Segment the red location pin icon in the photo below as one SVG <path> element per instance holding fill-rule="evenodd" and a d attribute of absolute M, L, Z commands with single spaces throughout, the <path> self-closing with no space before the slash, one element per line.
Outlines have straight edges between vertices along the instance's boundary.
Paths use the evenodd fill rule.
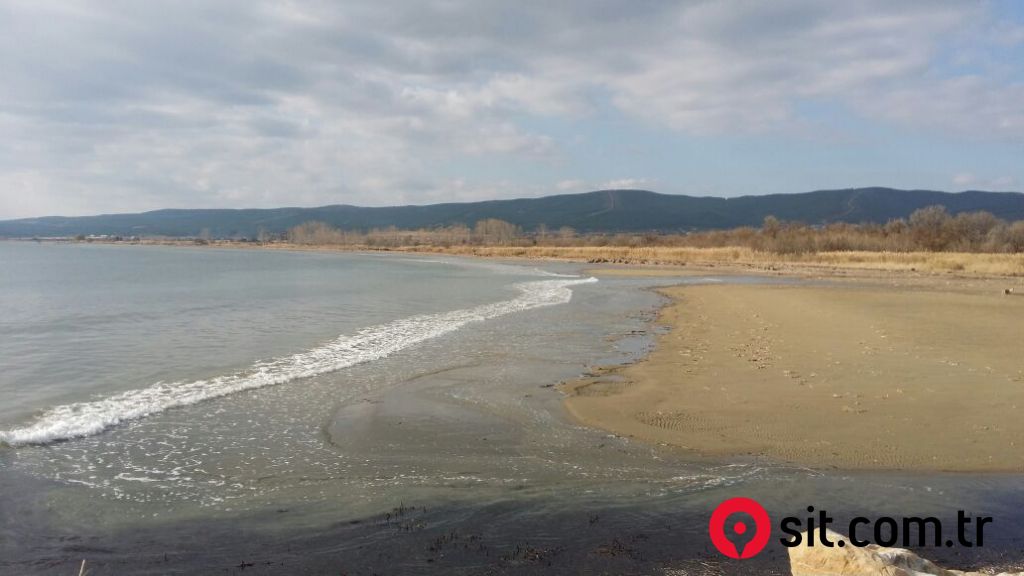
<path fill-rule="evenodd" d="M 731 558 L 742 559 L 753 557 L 765 547 L 770 537 L 771 521 L 766 511 L 758 502 L 749 498 L 738 497 L 727 500 L 719 505 L 714 511 L 709 522 L 709 534 L 713 544 L 723 554 Z"/>

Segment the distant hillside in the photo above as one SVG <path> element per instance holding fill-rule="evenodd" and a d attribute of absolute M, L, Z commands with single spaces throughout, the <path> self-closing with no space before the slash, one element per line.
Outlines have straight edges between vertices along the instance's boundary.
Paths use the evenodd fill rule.
<path fill-rule="evenodd" d="M 746 225 L 759 225 L 766 215 L 813 224 L 837 222 L 880 222 L 908 216 L 914 209 L 941 203 L 952 213 L 984 210 L 1006 220 L 1024 220 L 1024 194 L 971 191 L 958 193 L 880 188 L 862 188 L 730 198 L 667 195 L 641 190 L 607 190 L 539 198 L 378 208 L 337 205 L 309 208 L 248 209 L 170 209 L 134 214 L 120 214 L 78 217 L 48 217 L 0 221 L 0 237 L 63 236 L 90 234 L 157 236 L 195 236 L 206 230 L 215 237 L 253 237 L 261 230 L 275 234 L 307 221 L 319 220 L 338 228 L 363 230 L 393 226 L 405 229 L 429 228 L 460 223 L 470 225 L 483 218 L 498 218 L 532 231 L 542 224 L 553 230 L 567 225 L 581 232 L 672 232 L 729 228 Z"/>

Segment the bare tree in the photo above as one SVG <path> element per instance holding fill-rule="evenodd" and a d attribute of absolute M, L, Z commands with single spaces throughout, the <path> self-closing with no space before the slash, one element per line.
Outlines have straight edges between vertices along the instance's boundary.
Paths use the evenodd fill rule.
<path fill-rule="evenodd" d="M 910 215 L 909 224 L 911 234 L 916 244 L 927 250 L 934 251 L 939 251 L 945 248 L 948 242 L 947 233 L 951 219 L 945 207 L 940 205 L 936 205 L 916 210 Z"/>

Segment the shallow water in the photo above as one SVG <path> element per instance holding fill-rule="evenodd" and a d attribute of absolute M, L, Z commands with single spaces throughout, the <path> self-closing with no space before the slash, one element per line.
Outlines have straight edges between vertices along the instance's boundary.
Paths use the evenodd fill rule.
<path fill-rule="evenodd" d="M 0 448 L 0 566 L 16 573 L 65 573 L 85 557 L 98 573 L 187 573 L 221 571 L 392 573 L 656 572 L 667 567 L 747 573 L 711 552 L 706 535 L 707 516 L 716 503 L 734 494 L 756 497 L 774 514 L 800 514 L 808 504 L 836 515 L 929 514 L 951 517 L 961 508 L 997 518 L 984 549 L 928 550 L 927 555 L 963 566 L 1015 563 L 1021 535 L 1019 477 L 1003 475 L 843 474 L 748 460 L 710 461 L 579 427 L 567 420 L 555 385 L 601 363 L 634 361 L 650 344 L 651 318 L 662 299 L 648 287 L 679 282 L 752 281 L 741 278 L 602 279 L 595 283 L 571 265 L 528 266 L 460 259 L 171 248 L 0 244 L 4 337 L 0 343 L 0 433 L 12 447 Z M 758 559 L 761 571 L 784 571 L 784 549 L 776 545 Z"/>

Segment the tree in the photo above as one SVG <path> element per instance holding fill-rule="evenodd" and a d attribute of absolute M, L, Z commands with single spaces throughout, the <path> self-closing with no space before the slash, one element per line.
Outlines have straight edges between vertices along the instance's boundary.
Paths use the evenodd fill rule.
<path fill-rule="evenodd" d="M 1024 221 L 1016 221 L 1009 227 L 1008 238 L 1010 251 L 1017 253 L 1024 252 Z"/>
<path fill-rule="evenodd" d="M 962 213 L 958 214 L 948 225 L 951 229 L 949 235 L 956 244 L 952 247 L 958 250 L 971 251 L 980 249 L 986 241 L 990 232 L 1001 223 L 999 219 L 989 212 L 977 211 L 978 212 Z"/>
<path fill-rule="evenodd" d="M 498 219 L 489 218 L 477 222 L 475 226 L 475 234 L 481 241 L 498 243 L 503 244 L 508 244 L 518 236 L 520 231 L 518 226 Z"/>
<path fill-rule="evenodd" d="M 290 242 L 297 244 L 321 245 L 332 244 L 339 244 L 343 243 L 343 234 L 325 223 L 317 221 L 310 221 L 294 227 L 288 231 L 287 237 Z"/>
<path fill-rule="evenodd" d="M 949 225 L 951 218 L 944 206 L 934 205 L 916 210 L 910 215 L 909 224 L 912 237 L 915 243 L 920 247 L 930 251 L 940 251 L 945 248 L 948 243 L 948 237 Z"/>

